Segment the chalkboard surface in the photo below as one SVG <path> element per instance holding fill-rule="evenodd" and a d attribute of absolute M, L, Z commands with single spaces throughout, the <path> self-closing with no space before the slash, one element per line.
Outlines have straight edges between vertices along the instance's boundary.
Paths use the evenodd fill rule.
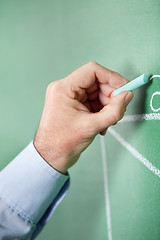
<path fill-rule="evenodd" d="M 1 169 L 9 162 L 33 139 L 38 127 L 43 106 L 46 87 L 52 81 L 63 78 L 77 68 L 92 60 L 120 73 L 127 78 L 131 80 L 144 73 L 148 75 L 160 74 L 160 0 L 136 0 L 132 1 L 124 0 L 83 0 L 79 1 L 71 0 L 30 0 L 26 1 L 14 0 L 0 0 L 0 7 L 0 127 L 1 159 L 0 163 Z M 124 119 L 115 126 L 111 127 L 104 138 L 97 137 L 92 145 L 83 153 L 79 162 L 70 170 L 71 180 L 71 187 L 65 199 L 60 205 L 45 228 L 37 239 L 42 240 L 83 240 L 155 240 L 160 239 L 160 149 L 159 145 L 160 139 L 160 126 L 159 117 L 160 111 L 154 111 L 160 107 L 160 96 L 154 92 L 160 92 L 160 79 L 156 78 L 151 83 L 135 91 L 135 96 L 127 111 Z"/>

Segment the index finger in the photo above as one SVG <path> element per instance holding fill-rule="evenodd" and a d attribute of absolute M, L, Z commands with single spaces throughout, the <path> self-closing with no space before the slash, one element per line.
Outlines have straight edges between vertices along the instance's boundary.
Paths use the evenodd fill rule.
<path fill-rule="evenodd" d="M 71 84 L 73 88 L 78 89 L 76 88 L 86 89 L 93 85 L 96 81 L 100 83 L 107 84 L 114 88 L 117 88 L 123 85 L 129 81 L 123 77 L 119 74 L 118 73 L 108 69 L 101 65 L 95 62 L 89 62 L 89 63 L 79 68 L 69 75 L 67 78 L 69 78 L 71 82 Z"/>

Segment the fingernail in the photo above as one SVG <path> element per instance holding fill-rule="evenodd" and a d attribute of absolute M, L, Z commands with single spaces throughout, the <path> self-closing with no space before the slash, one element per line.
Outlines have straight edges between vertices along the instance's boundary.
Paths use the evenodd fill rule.
<path fill-rule="evenodd" d="M 124 101 L 125 101 L 126 106 L 129 104 L 133 97 L 133 93 L 131 92 L 129 92 L 126 96 Z"/>

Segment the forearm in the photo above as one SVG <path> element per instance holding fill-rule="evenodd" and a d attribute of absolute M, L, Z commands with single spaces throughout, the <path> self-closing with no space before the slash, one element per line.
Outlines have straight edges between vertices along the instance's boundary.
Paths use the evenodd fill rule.
<path fill-rule="evenodd" d="M 0 239 L 5 239 L 10 236 L 10 239 L 15 239 L 15 235 L 17 238 L 30 239 L 29 236 L 35 236 L 40 231 L 42 227 L 47 221 L 51 213 L 64 196 L 68 188 L 69 184 L 69 177 L 67 174 L 66 176 L 61 174 L 48 165 L 48 163 L 43 160 L 34 147 L 32 141 L 7 167 L 0 172 L 0 203 L 1 201 L 0 210 Z"/>

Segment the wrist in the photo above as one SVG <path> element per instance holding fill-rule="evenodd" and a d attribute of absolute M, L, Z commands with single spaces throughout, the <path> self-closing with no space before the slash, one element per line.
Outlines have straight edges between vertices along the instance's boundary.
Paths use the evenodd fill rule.
<path fill-rule="evenodd" d="M 41 141 L 38 141 L 36 138 L 33 142 L 33 144 L 36 150 L 39 154 L 44 160 L 45 161 L 53 168 L 60 173 L 66 175 L 66 174 L 68 170 L 68 168 L 65 163 L 67 162 L 67 161 L 64 156 L 59 157 L 61 158 L 54 156 L 57 154 L 52 152 L 54 151 L 50 149 L 49 146 L 48 146 Z"/>

